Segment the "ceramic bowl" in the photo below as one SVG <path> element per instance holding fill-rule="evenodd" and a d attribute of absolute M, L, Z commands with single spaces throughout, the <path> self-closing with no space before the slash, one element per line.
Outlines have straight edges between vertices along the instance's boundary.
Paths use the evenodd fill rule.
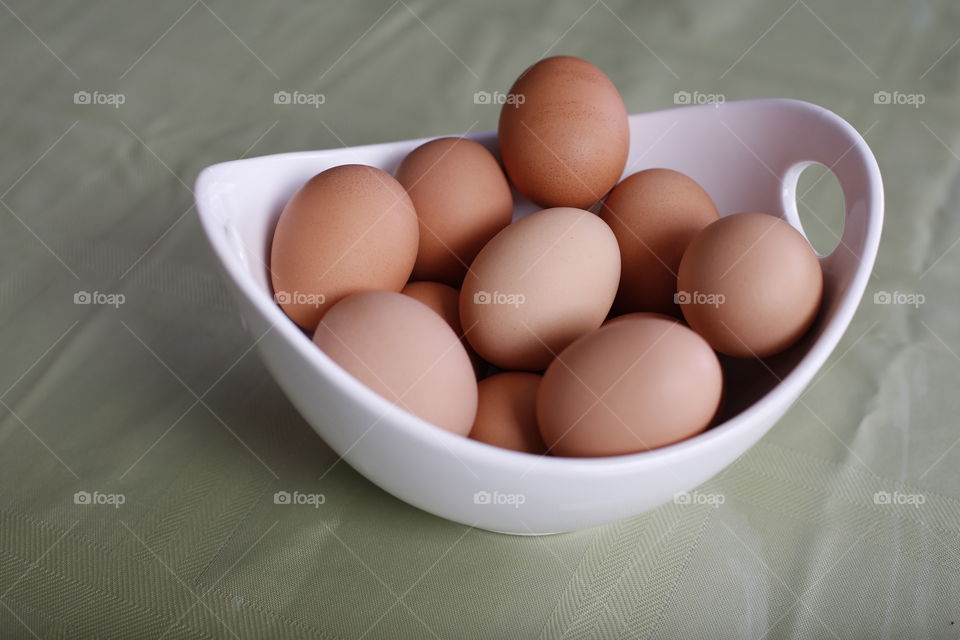
<path fill-rule="evenodd" d="M 516 534 L 545 534 L 586 528 L 638 514 L 687 493 L 722 470 L 764 435 L 798 398 L 837 345 L 861 300 L 879 246 L 884 198 L 878 166 L 864 139 L 842 118 L 816 105 L 787 99 L 764 99 L 682 107 L 630 116 L 630 153 L 625 175 L 647 168 L 668 167 L 690 175 L 710 193 L 722 215 L 755 210 L 781 216 L 803 232 L 795 198 L 799 174 L 809 163 L 822 163 L 836 175 L 845 200 L 844 226 L 839 247 L 821 259 L 826 290 L 822 310 L 806 339 L 785 353 L 762 362 L 724 359 L 728 397 L 719 423 L 691 439 L 652 451 L 608 458 L 580 459 L 530 455 L 501 449 L 448 433 L 402 410 L 361 384 L 312 344 L 310 337 L 294 325 L 274 302 L 267 268 L 273 228 L 285 202 L 311 175 L 344 163 L 365 163 L 393 173 L 404 156 L 427 139 L 307 152 L 288 153 L 221 163 L 202 170 L 196 185 L 197 206 L 203 227 L 264 363 L 304 418 L 348 464 L 384 490 L 414 506 L 447 519 L 493 531 Z M 484 132 L 469 136 L 496 152 L 496 132 Z M 533 204 L 517 197 L 515 218 L 537 209 Z"/>

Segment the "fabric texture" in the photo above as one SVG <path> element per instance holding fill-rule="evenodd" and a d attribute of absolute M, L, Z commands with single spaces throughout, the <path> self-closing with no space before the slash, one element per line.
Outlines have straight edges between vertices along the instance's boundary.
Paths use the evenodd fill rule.
<path fill-rule="evenodd" d="M 0 541 L 0 638 L 645 638 L 949 638 L 960 632 L 960 327 L 956 305 L 960 280 L 960 92 L 960 7 L 946 0 L 831 2 L 825 0 L 641 3 L 620 0 L 549 2 L 229 2 L 225 0 L 44 2 L 3 0 L 0 5 L 0 139 Z M 458 133 L 495 128 L 499 109 L 474 94 L 504 92 L 526 66 L 545 55 L 584 56 L 611 75 L 632 114 L 701 100 L 788 97 L 819 103 L 853 123 L 876 152 L 886 184 L 886 223 L 879 258 L 862 305 L 838 349 L 797 404 L 756 447 L 697 491 L 706 499 L 676 504 L 597 529 L 549 537 L 511 537 L 475 530 L 422 513 L 377 489 L 335 456 L 291 406 L 261 364 L 221 280 L 193 209 L 193 179 L 207 165 L 239 157 Z M 842 223 L 840 192 L 831 174 L 813 167 L 801 179 L 801 217 L 815 247 L 830 248 Z M 278 490 L 320 496 L 311 504 L 276 504 Z"/>

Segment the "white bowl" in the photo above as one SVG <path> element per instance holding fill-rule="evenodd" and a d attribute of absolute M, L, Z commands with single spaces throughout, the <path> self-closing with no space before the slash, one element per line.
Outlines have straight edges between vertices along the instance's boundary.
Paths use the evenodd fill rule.
<path fill-rule="evenodd" d="M 722 214 L 756 210 L 781 216 L 802 231 L 794 197 L 799 173 L 812 161 L 831 167 L 843 190 L 846 213 L 841 245 L 822 260 L 825 285 L 824 306 L 809 336 L 788 352 L 765 362 L 725 360 L 728 396 L 720 424 L 686 441 L 652 451 L 609 458 L 579 459 L 529 455 L 496 448 L 448 433 L 400 409 L 361 384 L 318 349 L 274 303 L 266 265 L 275 222 L 285 202 L 311 175 L 344 163 L 365 163 L 393 173 L 404 155 L 427 139 L 320 151 L 282 154 L 222 163 L 204 169 L 197 180 L 196 195 L 201 222 L 265 364 L 302 415 L 338 454 L 367 478 L 400 499 L 438 516 L 488 530 L 517 534 L 540 534 L 582 529 L 644 512 L 706 481 L 747 450 L 785 413 L 829 356 L 849 324 L 867 284 L 881 235 L 883 196 L 878 164 L 861 136 L 845 120 L 818 106 L 793 100 L 767 99 L 685 107 L 630 116 L 631 148 L 626 175 L 645 168 L 668 167 L 692 176 L 710 193 Z M 468 136 L 496 150 L 494 131 Z M 537 208 L 518 197 L 517 217 Z"/>

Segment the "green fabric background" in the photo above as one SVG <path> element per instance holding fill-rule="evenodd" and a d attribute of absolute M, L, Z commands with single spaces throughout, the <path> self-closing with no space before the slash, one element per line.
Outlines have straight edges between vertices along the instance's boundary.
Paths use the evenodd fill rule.
<path fill-rule="evenodd" d="M 3 0 L 0 5 L 0 363 L 0 638 L 87 638 L 856 638 L 955 637 L 960 631 L 960 392 L 959 250 L 960 6 L 949 1 L 832 2 L 827 0 L 628 2 L 246 2 L 220 0 L 39 2 Z M 543 538 L 509 537 L 468 529 L 413 509 L 374 487 L 336 458 L 294 410 L 260 364 L 221 281 L 191 205 L 193 177 L 207 164 L 246 156 L 493 129 L 498 108 L 473 102 L 474 91 L 505 91 L 527 64 L 551 52 L 585 56 L 612 76 L 632 113 L 672 107 L 674 91 L 721 93 L 728 99 L 781 96 L 813 101 L 839 113 L 863 133 L 879 159 L 887 192 L 887 222 L 878 262 L 862 307 L 835 354 L 802 399 L 759 445 L 699 491 L 724 500 L 719 506 L 674 504 L 600 529 Z M 829 246 L 841 221 L 839 191 L 832 177 L 809 172 L 801 215 L 816 246 Z M 327 100 L 319 108 L 273 104 L 274 91 L 322 92 Z M 324 505 L 276 505 L 272 494 L 278 490 L 324 494 Z M 874 104 L 876 90 L 923 95 L 922 106 Z M 124 105 L 75 104 L 76 91 L 123 94 Z M 122 506 L 75 504 L 77 491 L 124 495 Z M 73 303 L 80 291 L 124 295 L 122 306 Z M 878 292 L 922 294 L 921 305 L 874 304 Z M 906 497 L 907 504 L 878 504 L 877 491 Z"/>

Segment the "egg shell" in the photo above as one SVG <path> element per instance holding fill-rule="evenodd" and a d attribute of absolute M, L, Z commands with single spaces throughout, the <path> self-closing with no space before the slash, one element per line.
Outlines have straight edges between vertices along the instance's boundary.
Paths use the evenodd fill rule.
<path fill-rule="evenodd" d="M 416 258 L 419 239 L 418 223 L 412 202 L 403 187 L 389 174 L 379 169 L 363 165 L 344 165 L 326 170 L 307 181 L 286 204 L 278 220 L 271 246 L 270 269 L 275 298 L 287 315 L 302 328 L 312 331 L 327 310 L 350 293 L 367 290 L 387 290 L 399 292 L 408 279 Z"/>
<path fill-rule="evenodd" d="M 507 449 L 541 455 L 547 450 L 538 428 L 536 418 L 536 397 L 541 379 L 541 375 L 525 372 L 505 372 L 488 377 L 478 384 L 478 407 L 476 419 L 470 434 L 470 438 Z"/>
<path fill-rule="evenodd" d="M 508 176 L 519 192 L 542 207 L 562 206 L 588 208 L 606 194 L 618 181 L 624 169 L 629 149 L 629 128 L 626 109 L 621 96 L 609 78 L 597 67 L 581 59 L 567 56 L 558 56 L 541 60 L 526 70 L 515 82 L 501 110 L 498 131 L 501 156 Z"/>
<path fill-rule="evenodd" d="M 536 212 L 511 224 L 494 237 L 479 253 L 465 279 L 460 296 L 460 317 L 469 342 L 481 357 L 502 369 L 536 371 L 544 369 L 556 354 L 576 339 L 600 326 L 609 310 L 616 292 L 620 271 L 620 258 L 615 237 L 609 227 L 592 213 L 572 208 L 553 208 Z"/>
<path fill-rule="evenodd" d="M 679 269 L 678 294 L 683 297 L 682 312 L 690 327 L 702 335 L 717 351 L 732 356 L 745 358 L 770 356 L 785 350 L 801 338 L 813 322 L 819 309 L 823 292 L 823 278 L 820 264 L 812 248 L 803 235 L 782 219 L 764 213 L 741 213 L 724 217 L 708 226 L 695 237 L 685 252 Z"/>
<path fill-rule="evenodd" d="M 380 291 L 354 293 L 341 300 L 326 313 L 317 328 L 312 341 L 328 356 L 361 382 L 391 402 L 426 421 L 450 432 L 465 436 L 470 432 L 477 411 L 477 386 L 470 360 L 458 337 L 443 318 L 420 302 L 400 293 Z"/>
<path fill-rule="evenodd" d="M 459 291 L 450 286 L 441 283 L 422 281 L 408 283 L 401 292 L 425 304 L 444 319 L 455 333 L 459 336 L 469 356 L 474 367 L 475 373 L 479 376 L 484 368 L 484 364 L 465 338 L 459 315 Z"/>
<path fill-rule="evenodd" d="M 396 174 L 398 181 L 405 187 L 415 207 L 419 221 L 419 248 L 412 275 L 415 280 L 437 281 L 459 287 L 469 265 L 486 242 L 511 221 L 513 210 L 512 194 L 506 177 L 494 156 L 480 144 L 464 138 L 447 137 L 430 141 L 418 147 L 405 157 Z"/>
<path fill-rule="evenodd" d="M 670 169 L 654 168 L 632 174 L 618 184 L 607 197 L 599 215 L 610 226 L 617 238 L 621 255 L 621 282 L 613 307 L 618 313 L 649 311 L 675 315 L 681 314 L 675 298 L 679 265 L 685 249 L 698 232 L 719 218 L 717 208 L 707 192 L 695 181 L 684 174 Z"/>
<path fill-rule="evenodd" d="M 710 423 L 719 405 L 723 386 L 721 366 L 716 355 L 704 339 L 675 319 L 650 315 L 645 317 L 626 317 L 605 326 L 573 343 L 547 369 L 538 392 L 537 413 L 539 428 L 551 454 L 570 457 L 591 457 L 621 455 L 653 449 L 681 441 L 703 431 Z"/>
<path fill-rule="evenodd" d="M 658 318 L 668 320 L 675 322 L 680 322 L 677 318 L 671 315 L 652 312 L 635 312 L 621 315 L 615 315 L 607 318 L 602 326 L 606 326 L 615 323 L 627 320 L 641 318 Z"/>

